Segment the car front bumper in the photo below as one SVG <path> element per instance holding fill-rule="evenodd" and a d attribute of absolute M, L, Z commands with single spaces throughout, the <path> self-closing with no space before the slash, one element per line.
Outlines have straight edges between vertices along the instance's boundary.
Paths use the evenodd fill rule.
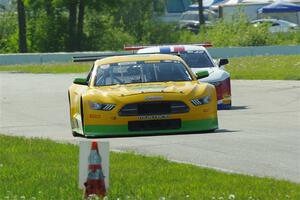
<path fill-rule="evenodd" d="M 214 130 L 218 128 L 218 119 L 216 118 L 209 118 L 207 119 L 196 120 L 192 120 L 184 121 L 186 120 L 181 120 L 180 128 L 175 128 L 159 130 L 146 130 L 130 131 L 129 128 L 128 124 L 120 125 L 88 125 L 84 126 L 84 135 L 88 137 L 107 137 L 130 136 L 135 136 L 140 135 L 138 136 L 155 135 L 163 135 L 179 133 L 198 132 L 196 131 L 202 132 Z"/>

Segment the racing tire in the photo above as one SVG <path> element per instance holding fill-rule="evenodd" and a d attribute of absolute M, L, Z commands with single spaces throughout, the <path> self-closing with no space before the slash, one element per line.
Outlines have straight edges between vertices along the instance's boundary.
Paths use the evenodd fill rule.
<path fill-rule="evenodd" d="M 73 138 L 74 137 L 84 137 L 82 135 L 77 133 L 78 132 L 72 131 Z"/>
<path fill-rule="evenodd" d="M 212 129 L 205 131 L 208 133 L 212 133 L 217 132 L 215 131 L 219 128 L 216 128 Z"/>

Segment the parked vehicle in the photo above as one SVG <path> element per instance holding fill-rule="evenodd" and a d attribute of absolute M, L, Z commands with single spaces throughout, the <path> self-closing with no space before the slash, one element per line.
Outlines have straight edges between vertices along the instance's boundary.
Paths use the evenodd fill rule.
<path fill-rule="evenodd" d="M 189 0 L 166 0 L 162 1 L 153 1 L 154 5 L 154 8 L 155 18 L 159 20 L 160 21 L 167 23 L 175 23 L 179 20 L 182 13 L 188 10 L 189 6 L 191 3 L 191 1 Z"/>
<path fill-rule="evenodd" d="M 180 19 L 178 23 L 178 28 L 181 29 L 186 29 L 196 33 L 198 32 L 200 27 L 199 24 L 199 12 L 197 11 L 187 11 L 182 14 Z M 217 17 L 216 13 L 210 10 L 205 9 L 204 12 L 205 25 L 210 27 Z"/>
<path fill-rule="evenodd" d="M 268 27 L 269 32 L 273 33 L 282 32 L 287 32 L 300 29 L 299 28 L 299 26 L 297 24 L 283 20 L 277 19 L 257 19 L 259 20 L 254 20 L 250 22 L 255 27 L 259 27 L 263 25 L 269 26 Z"/>

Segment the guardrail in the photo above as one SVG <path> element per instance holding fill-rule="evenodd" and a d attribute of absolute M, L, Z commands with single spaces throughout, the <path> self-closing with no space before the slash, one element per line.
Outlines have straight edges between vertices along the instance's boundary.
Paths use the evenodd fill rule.
<path fill-rule="evenodd" d="M 14 54 L 0 54 L 0 65 L 33 64 L 56 63 L 72 62 L 72 57 L 76 56 L 111 53 L 112 52 L 77 52 L 73 53 L 36 53 Z M 254 56 L 281 55 L 291 55 L 300 54 L 300 46 L 261 46 L 259 47 L 237 47 L 215 48 L 208 48 L 208 50 L 214 58 L 229 58 L 233 57 Z"/>
<path fill-rule="evenodd" d="M 213 57 L 220 58 L 220 57 L 225 58 L 235 57 L 254 56 L 259 56 L 280 55 L 293 55 L 300 54 L 300 46 L 260 46 L 258 47 L 242 47 L 212 48 L 208 48 L 208 50 L 211 54 Z"/>

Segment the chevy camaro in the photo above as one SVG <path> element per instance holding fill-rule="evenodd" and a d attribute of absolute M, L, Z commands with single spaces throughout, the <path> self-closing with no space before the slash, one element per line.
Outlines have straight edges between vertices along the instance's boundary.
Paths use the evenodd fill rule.
<path fill-rule="evenodd" d="M 70 87 L 68 92 L 69 96 L 71 127 L 74 136 L 99 137 L 129 136 L 138 135 L 152 135 L 182 133 L 202 131 L 212 131 L 218 128 L 217 107 L 217 100 L 215 87 L 211 84 L 198 82 L 198 79 L 208 76 L 208 71 L 200 71 L 195 75 L 181 58 L 177 56 L 165 54 L 148 54 L 146 55 L 114 56 L 96 60 L 87 78 L 76 78 Z"/>

